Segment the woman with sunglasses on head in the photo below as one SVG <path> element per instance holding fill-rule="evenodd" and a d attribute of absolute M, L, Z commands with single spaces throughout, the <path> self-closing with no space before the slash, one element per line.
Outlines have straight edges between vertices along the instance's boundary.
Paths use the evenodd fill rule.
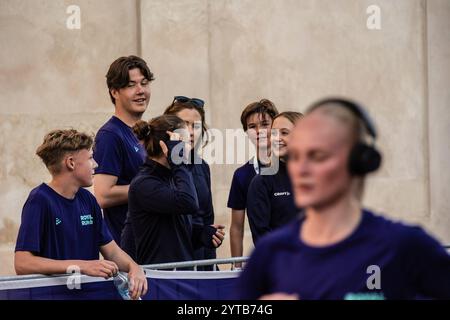
<path fill-rule="evenodd" d="M 175 96 L 172 104 L 167 107 L 164 113 L 166 115 L 176 115 L 185 122 L 189 132 L 190 145 L 193 146 L 187 167 L 192 174 L 195 187 L 197 194 L 199 205 L 199 210 L 193 216 L 193 222 L 199 224 L 207 226 L 214 224 L 214 213 L 211 188 L 211 180 L 210 167 L 198 154 L 198 149 L 207 143 L 207 127 L 205 119 L 204 101 L 197 98 L 191 98 L 183 96 Z M 202 247 L 195 250 L 194 257 L 195 260 L 211 259 L 216 259 L 216 252 L 215 248 Z M 203 267 L 198 267 L 198 270 L 212 270 L 212 266 L 205 266 Z M 225 227 L 220 224 L 219 228 L 223 229 Z M 201 145 L 206 135 L 205 143 Z"/>
<path fill-rule="evenodd" d="M 136 245 L 136 261 L 140 264 L 149 264 L 184 261 L 190 261 L 194 259 L 194 249 L 201 247 L 207 247 L 212 248 L 220 246 L 225 235 L 219 226 L 206 226 L 195 223 L 192 218 L 199 210 L 197 195 L 193 181 L 192 174 L 186 164 L 184 153 L 190 151 L 189 136 L 185 121 L 173 115 L 164 115 L 154 118 L 148 122 L 142 121 L 137 122 L 133 129 L 139 140 L 143 141 L 148 157 L 138 173 L 131 183 L 129 193 L 129 214 Z"/>
<path fill-rule="evenodd" d="M 239 281 L 238 297 L 244 299 L 406 299 L 427 298 L 450 299 L 450 256 L 442 246 L 422 229 L 389 220 L 364 208 L 361 201 L 366 175 L 378 169 L 382 158 L 374 146 L 366 142 L 369 136 L 373 141 L 376 137 L 375 128 L 362 108 L 349 100 L 335 99 L 326 99 L 312 105 L 306 115 L 297 124 L 292 134 L 289 147 L 288 173 L 291 178 L 296 204 L 305 209 L 305 218 L 296 220 L 261 239 L 255 249 Z"/>
<path fill-rule="evenodd" d="M 290 134 L 297 120 L 301 118 L 302 114 L 298 112 L 289 111 L 278 114 L 273 120 L 271 131 L 271 136 L 272 162 L 277 162 L 277 164 L 273 163 L 271 167 L 277 170 L 269 174 L 255 176 L 250 184 L 247 197 L 247 213 L 254 245 L 265 234 L 289 222 L 299 215 L 299 210 L 295 204 L 292 193 L 291 183 L 287 173 L 286 162 Z"/>

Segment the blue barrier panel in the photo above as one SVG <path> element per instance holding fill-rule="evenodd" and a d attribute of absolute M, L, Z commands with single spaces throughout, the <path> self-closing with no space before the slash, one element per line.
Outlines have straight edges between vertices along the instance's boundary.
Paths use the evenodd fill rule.
<path fill-rule="evenodd" d="M 117 300 L 121 299 L 112 282 L 95 282 L 82 284 L 81 289 L 74 289 L 70 290 L 64 285 L 53 286 L 37 287 L 14 289 L 0 290 L 0 300 Z"/>
<path fill-rule="evenodd" d="M 69 276 L 56 276 L 12 277 L 0 279 L 0 300 L 120 300 L 121 298 L 113 284 L 112 280 L 107 280 L 100 278 L 95 278 L 82 275 L 80 278 L 79 289 L 70 289 L 66 283 L 70 282 Z M 197 271 L 168 271 L 146 270 L 149 289 L 148 293 L 141 299 L 146 300 L 223 300 L 229 298 L 235 281 L 239 271 Z"/>
<path fill-rule="evenodd" d="M 150 278 L 149 285 L 150 291 L 148 295 L 150 299 L 155 300 L 225 300 L 231 298 L 233 288 L 239 272 L 235 271 L 225 272 L 227 271 L 212 272 L 172 271 L 159 271 L 147 270 L 147 277 Z"/>

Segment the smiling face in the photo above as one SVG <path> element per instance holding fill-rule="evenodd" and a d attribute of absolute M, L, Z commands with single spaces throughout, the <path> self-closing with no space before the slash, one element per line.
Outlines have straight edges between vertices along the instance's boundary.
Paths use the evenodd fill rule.
<path fill-rule="evenodd" d="M 253 113 L 246 119 L 247 125 L 247 133 L 250 140 L 256 147 L 257 149 L 264 148 L 268 148 L 270 145 L 270 128 L 272 124 L 272 118 L 268 114 L 264 113 Z"/>
<path fill-rule="evenodd" d="M 271 143 L 272 151 L 276 157 L 282 158 L 282 157 L 286 156 L 288 152 L 288 148 L 289 138 L 291 132 L 294 127 L 294 125 L 290 120 L 283 116 L 279 116 L 273 121 L 271 133 Z"/>
<path fill-rule="evenodd" d="M 344 196 L 351 192 L 352 178 L 348 170 L 348 157 L 354 142 L 350 128 L 332 117 L 319 111 L 314 111 L 301 120 L 290 135 L 288 169 L 292 184 L 296 205 L 306 208 L 310 207 L 318 208 L 332 205 Z"/>
<path fill-rule="evenodd" d="M 88 187 L 92 186 L 93 182 L 94 172 L 98 165 L 93 158 L 93 154 L 92 150 L 83 149 L 76 152 L 68 155 L 66 161 L 71 161 L 73 168 L 73 175 L 75 179 L 79 182 L 80 187 Z"/>
<path fill-rule="evenodd" d="M 139 68 L 135 68 L 130 70 L 129 71 L 129 82 L 126 87 L 118 89 L 111 89 L 111 93 L 115 100 L 116 107 L 125 112 L 131 115 L 140 117 L 146 110 L 150 99 L 151 94 L 150 87 L 150 81 L 143 76 Z"/>

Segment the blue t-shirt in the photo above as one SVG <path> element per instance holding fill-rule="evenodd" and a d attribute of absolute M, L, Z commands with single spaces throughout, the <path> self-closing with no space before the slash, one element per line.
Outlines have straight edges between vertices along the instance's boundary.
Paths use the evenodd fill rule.
<path fill-rule="evenodd" d="M 87 190 L 80 188 L 73 199 L 68 199 L 60 195 L 45 183 L 32 190 L 23 208 L 21 225 L 19 231 L 15 251 L 29 251 L 41 257 L 60 260 L 78 259 L 85 260 L 94 260 L 99 259 L 99 251 L 100 247 L 109 243 L 112 238 L 103 220 L 101 210 L 94 196 Z"/>
<path fill-rule="evenodd" d="M 265 234 L 274 230 L 290 222 L 298 216 L 301 211 L 296 206 L 294 201 L 290 179 L 288 175 L 285 162 L 279 162 L 279 169 L 276 174 L 270 175 L 256 175 L 251 182 L 248 192 L 247 199 L 247 214 L 254 244 Z"/>
<path fill-rule="evenodd" d="M 295 293 L 302 299 L 412 299 L 420 297 L 450 299 L 450 256 L 440 244 L 419 227 L 414 227 L 391 221 L 364 210 L 360 224 L 349 237 L 333 245 L 321 247 L 312 247 L 302 242 L 299 237 L 302 220 L 298 220 L 281 228 L 262 238 L 256 247 L 238 282 L 236 297 L 243 299 L 256 299 L 265 294 L 278 292 Z"/>
<path fill-rule="evenodd" d="M 247 194 L 250 183 L 255 175 L 257 174 L 256 170 L 252 161 L 249 161 L 237 169 L 234 173 L 230 190 L 228 200 L 227 207 L 232 209 L 239 210 L 245 210 L 247 206 Z"/>
<path fill-rule="evenodd" d="M 146 156 L 146 151 L 134 134 L 131 128 L 118 118 L 114 116 L 101 127 L 96 136 L 93 156 L 98 165 L 95 171 L 96 174 L 104 174 L 118 177 L 117 185 L 129 185 L 143 163 Z M 104 209 L 103 211 L 106 222 L 116 243 L 121 244 L 120 239 L 128 209 L 128 204 L 124 204 Z"/>

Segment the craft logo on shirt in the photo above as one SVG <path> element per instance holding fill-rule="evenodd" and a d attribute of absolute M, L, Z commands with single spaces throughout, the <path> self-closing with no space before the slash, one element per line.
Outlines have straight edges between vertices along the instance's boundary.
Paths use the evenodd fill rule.
<path fill-rule="evenodd" d="M 56 219 L 55 224 L 58 225 L 61 223 L 61 219 L 57 218 Z"/>
<path fill-rule="evenodd" d="M 80 218 L 82 226 L 91 225 L 93 224 L 93 218 L 91 214 L 86 214 L 88 215 L 84 215 L 80 216 Z"/>
<path fill-rule="evenodd" d="M 275 192 L 274 195 L 275 197 L 280 196 L 290 196 L 290 192 L 286 191 L 284 192 Z"/>
<path fill-rule="evenodd" d="M 139 151 L 139 147 L 138 146 L 134 146 L 135 152 L 138 152 Z"/>

